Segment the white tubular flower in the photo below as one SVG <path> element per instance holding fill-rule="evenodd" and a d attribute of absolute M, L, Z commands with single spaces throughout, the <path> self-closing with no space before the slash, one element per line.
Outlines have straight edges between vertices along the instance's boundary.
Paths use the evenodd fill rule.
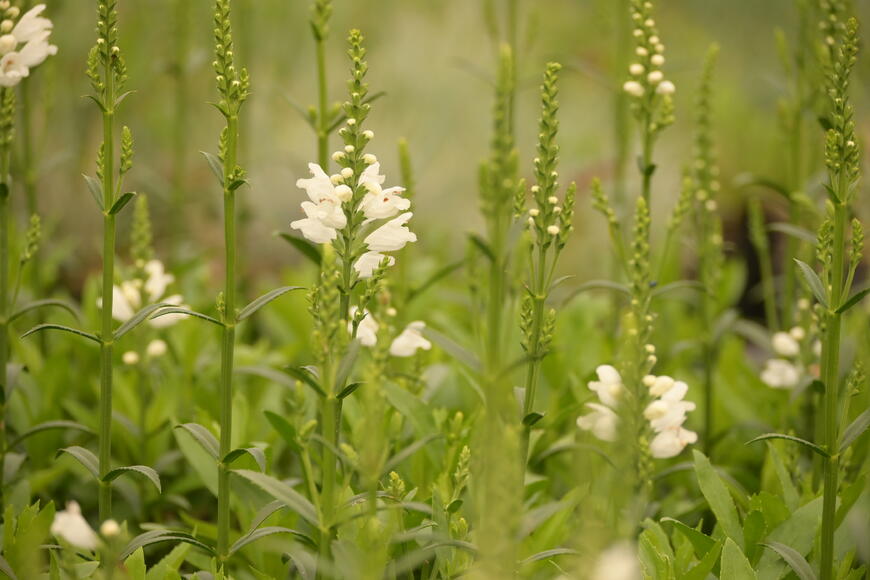
<path fill-rule="evenodd" d="M 784 332 L 776 332 L 772 338 L 772 346 L 775 353 L 783 357 L 797 357 L 800 353 L 800 347 L 798 342 L 790 333 Z"/>
<path fill-rule="evenodd" d="M 650 421 L 650 424 L 654 431 L 659 432 L 663 430 L 682 426 L 686 419 L 687 412 L 694 410 L 697 406 L 692 402 L 679 400 L 671 401 L 662 399 L 651 402 L 644 411 L 644 417 Z"/>
<path fill-rule="evenodd" d="M 645 378 L 644 382 L 649 387 L 651 396 L 659 397 L 663 395 L 667 392 L 674 386 L 676 381 L 672 377 L 664 375 L 660 376 L 651 376 L 650 374 L 651 379 Z"/>
<path fill-rule="evenodd" d="M 311 201 L 315 204 L 320 204 L 326 201 L 329 201 L 336 205 L 340 205 L 340 200 L 335 191 L 335 186 L 331 180 L 329 175 L 316 163 L 309 163 L 308 167 L 313 177 L 307 179 L 301 178 L 297 180 L 296 184 L 298 188 L 305 190 Z"/>
<path fill-rule="evenodd" d="M 388 258 L 388 265 L 391 266 L 395 263 L 395 258 L 378 252 L 371 251 L 363 253 L 354 265 L 354 268 L 357 272 L 360 278 L 365 279 L 370 278 L 375 270 L 379 267 L 384 258 Z"/>
<path fill-rule="evenodd" d="M 602 552 L 598 557 L 590 577 L 591 580 L 642 580 L 642 575 L 636 548 L 631 542 L 623 541 L 612 545 Z"/>
<path fill-rule="evenodd" d="M 334 201 L 330 199 L 325 199 L 321 202 L 316 204 L 309 201 L 303 202 L 301 206 L 307 218 L 291 222 L 290 227 L 301 231 L 304 237 L 310 241 L 320 244 L 328 243 L 337 237 L 337 228 L 343 228 L 346 224 L 346 217 L 340 206 L 340 201 L 337 196 Z M 338 195 L 333 189 L 333 194 Z"/>
<path fill-rule="evenodd" d="M 644 87 L 639 82 L 635 81 L 626 81 L 623 86 L 623 90 L 630 95 L 635 97 L 639 97 L 643 96 L 644 92 Z"/>
<path fill-rule="evenodd" d="M 385 189 L 381 189 L 380 185 L 371 186 L 359 206 L 367 220 L 383 219 L 390 218 L 410 208 L 410 200 L 400 197 L 400 193 L 404 192 L 406 188 L 400 187 L 393 187 Z"/>
<path fill-rule="evenodd" d="M 37 4 L 22 16 L 11 32 L 18 43 L 26 43 L 41 37 L 52 30 L 53 24 L 49 19 L 39 16 L 46 8 L 46 4 Z"/>
<path fill-rule="evenodd" d="M 624 389 L 621 377 L 617 369 L 609 365 L 601 365 L 596 368 L 596 372 L 599 380 L 589 382 L 587 386 L 591 390 L 596 392 L 601 402 L 611 408 L 616 408 Z"/>
<path fill-rule="evenodd" d="M 579 428 L 590 432 L 597 438 L 604 441 L 615 441 L 617 438 L 618 416 L 610 407 L 597 403 L 587 403 L 586 406 L 590 408 L 592 412 L 579 417 L 576 422 Z"/>
<path fill-rule="evenodd" d="M 99 542 L 97 535 L 81 514 L 80 506 L 74 500 L 67 503 L 66 509 L 56 513 L 52 524 L 50 530 L 55 537 L 62 538 L 70 544 L 76 547 L 88 550 L 95 550 Z"/>
<path fill-rule="evenodd" d="M 144 287 L 149 299 L 152 303 L 158 301 L 164 294 L 169 285 L 173 283 L 175 279 L 173 275 L 166 273 L 163 263 L 156 259 L 152 259 L 145 264 L 144 269 L 148 276 Z"/>
<path fill-rule="evenodd" d="M 799 370 L 795 365 L 788 361 L 783 359 L 770 359 L 761 373 L 760 377 L 763 382 L 772 388 L 783 389 L 793 389 L 799 383 L 801 374 Z"/>
<path fill-rule="evenodd" d="M 366 237 L 364 241 L 370 250 L 375 252 L 396 251 L 400 250 L 409 242 L 416 242 L 417 236 L 404 225 L 413 217 L 413 212 L 406 212 L 391 220 L 377 229 Z"/>
<path fill-rule="evenodd" d="M 424 321 L 415 321 L 408 324 L 401 334 L 394 339 L 390 346 L 390 355 L 397 357 L 409 357 L 415 355 L 418 349 L 431 350 L 431 343 L 420 334 L 425 327 Z"/>
<path fill-rule="evenodd" d="M 147 346 L 146 351 L 147 355 L 152 358 L 157 358 L 166 354 L 168 347 L 166 342 L 159 339 L 152 340 Z"/>
<path fill-rule="evenodd" d="M 655 458 L 665 459 L 677 456 L 688 444 L 694 444 L 697 440 L 697 433 L 678 426 L 665 429 L 659 432 L 650 443 L 650 449 L 651 455 Z"/>
<path fill-rule="evenodd" d="M 113 286 L 113 297 L 112 314 L 113 318 L 119 321 L 124 322 L 130 319 L 141 306 L 141 296 L 138 286 L 132 281 L 123 281 L 120 286 L 116 285 Z M 98 300 L 98 305 L 102 306 L 102 300 Z"/>
<path fill-rule="evenodd" d="M 124 322 L 130 319 L 144 306 L 142 302 L 142 291 L 144 290 L 146 299 L 151 303 L 163 302 L 173 306 L 184 307 L 182 295 L 177 294 L 165 297 L 166 288 L 175 280 L 174 275 L 166 273 L 163 264 L 158 260 L 152 260 L 146 263 L 144 269 L 148 277 L 144 283 L 140 280 L 125 281 L 118 285 L 113 286 L 113 296 L 112 315 L 114 319 Z M 149 318 L 148 323 L 155 328 L 162 328 L 173 325 L 187 316 L 183 314 L 171 314 L 155 318 Z M 102 300 L 98 300 L 98 305 L 102 305 Z"/>
<path fill-rule="evenodd" d="M 357 328 L 356 337 L 363 346 L 371 347 L 376 345 L 377 341 L 377 334 L 379 325 L 371 314 L 366 310 L 364 310 L 364 315 Z M 354 306 L 350 310 L 350 318 L 354 318 L 358 308 Z M 348 332 L 353 333 L 353 321 L 348 321 Z"/>
<path fill-rule="evenodd" d="M 370 191 L 375 187 L 378 191 L 386 180 L 386 176 L 380 174 L 380 163 L 375 159 L 373 162 L 367 166 L 360 176 L 357 185 L 364 186 Z"/>

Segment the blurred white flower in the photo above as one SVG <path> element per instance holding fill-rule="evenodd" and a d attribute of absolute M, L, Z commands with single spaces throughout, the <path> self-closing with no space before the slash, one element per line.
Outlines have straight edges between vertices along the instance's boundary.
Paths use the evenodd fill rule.
<path fill-rule="evenodd" d="M 409 357 L 414 355 L 418 349 L 431 350 L 431 342 L 424 338 L 421 333 L 425 326 L 424 321 L 413 321 L 392 342 L 390 348 L 390 355 L 397 357 Z"/>
<path fill-rule="evenodd" d="M 408 242 L 413 242 L 417 241 L 417 236 L 404 225 L 410 220 L 413 215 L 411 212 L 406 212 L 391 220 L 381 226 L 366 237 L 364 241 L 367 245 L 369 250 L 376 252 L 395 251 L 401 250 Z"/>
<path fill-rule="evenodd" d="M 600 553 L 590 576 L 590 580 L 641 580 L 642 576 L 636 548 L 631 542 L 623 541 L 612 545 Z"/>
<path fill-rule="evenodd" d="M 57 47 L 47 42 L 53 26 L 51 21 L 39 15 L 45 10 L 45 4 L 39 4 L 23 15 L 19 21 L 8 34 L 4 34 L 0 39 L 0 86 L 9 87 L 15 86 L 24 78 L 29 76 L 30 70 L 45 61 L 47 57 L 56 54 Z M 21 44 L 23 48 L 18 49 Z"/>
<path fill-rule="evenodd" d="M 364 315 L 357 328 L 356 339 L 357 337 L 363 346 L 372 347 L 377 343 L 377 333 L 380 326 L 368 310 L 364 310 Z M 350 316 L 352 320 L 358 310 L 356 306 L 350 307 Z M 353 333 L 353 325 L 352 321 L 348 321 L 348 332 Z"/>
<path fill-rule="evenodd" d="M 370 251 L 363 253 L 354 265 L 354 268 L 358 273 L 361 279 L 370 278 L 375 269 L 377 269 L 384 258 L 388 258 L 388 263 L 391 267 L 395 262 L 395 258 L 378 252 Z"/>
<path fill-rule="evenodd" d="M 615 367 L 608 365 L 601 365 L 596 368 L 596 373 L 599 379 L 598 381 L 590 381 L 587 386 L 591 390 L 596 392 L 601 402 L 611 408 L 615 408 L 617 406 L 624 389 L 621 376 Z"/>
<path fill-rule="evenodd" d="M 46 33 L 50 33 L 53 27 L 53 23 L 48 19 L 40 16 L 47 6 L 44 4 L 37 4 L 23 15 L 12 30 L 11 35 L 15 38 L 18 43 L 25 43 L 42 38 Z"/>
<path fill-rule="evenodd" d="M 162 356 L 166 353 L 168 349 L 167 344 L 165 341 L 158 339 L 153 340 L 147 345 L 146 350 L 147 355 L 152 358 L 156 358 Z"/>
<path fill-rule="evenodd" d="M 66 509 L 56 512 L 50 531 L 55 536 L 63 539 L 74 546 L 88 550 L 93 550 L 97 548 L 99 541 L 95 532 L 81 514 L 80 506 L 74 500 L 67 503 Z"/>
<path fill-rule="evenodd" d="M 347 185 L 334 183 L 341 180 L 340 176 L 331 177 L 317 164 L 309 162 L 308 167 L 313 177 L 305 179 L 297 179 L 296 186 L 306 191 L 310 201 L 302 202 L 301 207 L 307 217 L 291 222 L 290 227 L 300 231 L 306 239 L 315 243 L 322 244 L 330 242 L 337 237 L 337 230 L 346 226 L 346 217 L 341 206 L 342 202 L 349 199 L 352 192 Z"/>
<path fill-rule="evenodd" d="M 791 389 L 797 386 L 800 381 L 801 373 L 796 365 L 784 359 L 771 359 L 766 362 L 765 368 L 762 371 L 760 377 L 763 382 L 772 388 L 785 389 Z"/>
<path fill-rule="evenodd" d="M 111 538 L 116 536 L 120 534 L 121 530 L 119 525 L 116 520 L 112 519 L 108 519 L 101 524 L 100 529 L 100 535 L 106 538 Z"/>
<path fill-rule="evenodd" d="M 623 86 L 623 90 L 630 95 L 635 97 L 639 97 L 643 96 L 644 92 L 644 87 L 639 82 L 635 81 L 626 81 Z"/>
<path fill-rule="evenodd" d="M 137 279 L 123 282 L 119 285 L 113 286 L 113 294 L 112 315 L 114 319 L 124 322 L 133 317 L 143 306 L 143 295 L 148 304 L 162 302 L 173 306 L 184 307 L 182 295 L 176 294 L 163 296 L 169 285 L 174 282 L 174 276 L 165 272 L 163 263 L 155 259 L 145 263 L 144 270 L 148 278 L 144 281 Z M 162 328 L 172 325 L 186 317 L 186 315 L 173 313 L 167 315 L 149 319 L 147 323 L 156 328 Z M 102 306 L 102 300 L 98 298 L 98 305 Z"/>
<path fill-rule="evenodd" d="M 590 408 L 592 412 L 579 417 L 576 422 L 578 427 L 584 430 L 590 431 L 596 438 L 606 441 L 615 441 L 617 437 L 618 417 L 612 409 L 604 405 L 597 403 L 587 403 L 586 406 Z"/>
<path fill-rule="evenodd" d="M 137 352 L 133 351 L 127 351 L 123 353 L 122 358 L 123 363 L 127 365 L 134 365 L 139 362 L 140 358 Z"/>
<path fill-rule="evenodd" d="M 656 89 L 656 93 L 663 95 L 671 95 L 675 93 L 675 85 L 670 81 L 665 80 L 658 85 Z"/>
<path fill-rule="evenodd" d="M 800 346 L 798 342 L 792 334 L 780 331 L 775 333 L 771 340 L 773 349 L 776 354 L 785 357 L 797 357 L 800 353 Z"/>
<path fill-rule="evenodd" d="M 650 451 L 653 457 L 658 458 L 669 458 L 674 457 L 680 453 L 689 444 L 697 442 L 697 434 L 680 426 L 670 426 L 658 432 L 650 444 Z"/>

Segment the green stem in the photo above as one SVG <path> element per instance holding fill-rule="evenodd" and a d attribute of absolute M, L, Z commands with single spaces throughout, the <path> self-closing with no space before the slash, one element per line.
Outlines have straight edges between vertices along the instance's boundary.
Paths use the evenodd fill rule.
<path fill-rule="evenodd" d="M 6 426 L 6 397 L 9 393 L 8 383 L 9 339 L 8 323 L 9 265 L 9 238 L 10 234 L 9 219 L 9 205 L 10 179 L 9 175 L 10 157 L 10 148 L 7 144 L 0 152 L 0 194 L 0 376 L 2 380 L 0 386 L 3 401 L 0 405 L 0 468 L 5 464 L 7 439 Z M 3 497 L 2 483 L 0 485 L 0 508 L 5 509 L 2 501 Z M 5 87 L 3 91 L 11 90 Z"/>
<path fill-rule="evenodd" d="M 642 187 L 642 195 L 651 213 L 653 211 L 650 204 L 652 179 L 653 171 L 649 169 L 652 165 L 652 161 L 654 140 L 654 134 L 651 128 L 652 122 L 652 117 L 650 112 L 646 112 L 643 124 L 643 147 L 642 152 L 643 164 Z"/>
<path fill-rule="evenodd" d="M 112 517 L 112 496 L 111 483 L 103 480 L 111 468 L 112 408 L 113 384 L 113 303 L 114 259 L 116 232 L 115 215 L 110 212 L 114 199 L 115 186 L 114 179 L 114 138 L 113 134 L 115 93 L 114 78 L 111 59 L 107 59 L 105 67 L 105 82 L 103 124 L 103 168 L 102 184 L 103 190 L 103 247 L 101 337 L 101 385 L 99 405 L 99 472 L 100 476 L 99 507 L 99 517 L 102 522 Z"/>
<path fill-rule="evenodd" d="M 325 48 L 325 38 L 318 38 L 316 40 L 316 52 L 318 87 L 318 99 L 319 103 L 317 137 L 318 147 L 318 159 L 321 167 L 328 172 L 329 156 L 329 121 L 327 78 Z"/>
<path fill-rule="evenodd" d="M 217 538 L 218 558 L 222 563 L 227 560 L 229 553 L 230 503 L 229 475 L 231 469 L 222 459 L 231 451 L 232 441 L 232 385 L 235 338 L 236 281 L 235 277 L 236 265 L 236 224 L 235 195 L 230 186 L 232 176 L 235 170 L 238 141 L 238 117 L 230 114 L 227 118 L 227 139 L 224 163 L 224 222 L 225 244 L 225 275 L 224 304 L 221 357 L 221 378 L 219 394 L 220 410 L 219 420 L 220 426 L 220 459 L 218 468 L 218 523 Z"/>
<path fill-rule="evenodd" d="M 547 248 L 540 245 L 537 259 L 536 278 L 533 282 L 534 303 L 532 317 L 532 323 L 528 353 L 532 358 L 528 365 L 525 384 L 523 410 L 523 419 L 531 413 L 534 408 L 537 388 L 539 382 L 540 370 L 543 356 L 540 350 L 542 328 L 544 319 L 547 280 L 546 263 Z M 525 426 L 521 447 L 520 460 L 524 470 L 528 459 L 529 438 L 531 427 Z"/>
<path fill-rule="evenodd" d="M 845 241 L 848 218 L 848 207 L 844 202 L 840 202 L 835 204 L 833 240 L 833 262 L 831 270 L 831 309 L 828 315 L 823 344 L 821 375 L 824 383 L 824 409 L 823 446 L 831 456 L 824 459 L 823 512 L 822 516 L 820 580 L 832 580 L 834 576 L 834 541 L 839 462 L 838 443 L 838 417 L 839 365 L 842 315 L 836 312 L 842 302 L 844 293 L 845 255 Z M 841 196 L 845 196 L 845 188 L 841 187 L 839 191 Z"/>

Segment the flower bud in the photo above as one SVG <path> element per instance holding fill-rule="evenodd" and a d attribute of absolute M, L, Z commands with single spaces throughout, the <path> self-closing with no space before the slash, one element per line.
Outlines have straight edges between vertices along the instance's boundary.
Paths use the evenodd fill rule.
<path fill-rule="evenodd" d="M 363 161 L 368 165 L 372 165 L 377 162 L 377 158 L 374 154 L 368 153 L 363 156 Z"/>
<path fill-rule="evenodd" d="M 342 177 L 346 179 L 352 177 L 353 175 L 353 171 L 350 167 L 346 167 L 342 169 L 340 173 Z"/>
<path fill-rule="evenodd" d="M 332 160 L 337 162 L 344 158 L 346 154 L 342 151 L 336 151 L 331 156 Z"/>
<path fill-rule="evenodd" d="M 9 34 L 3 34 L 0 38 L 0 55 L 4 55 L 14 50 L 17 45 L 17 41 L 13 35 Z"/>
<path fill-rule="evenodd" d="M 547 231 L 549 234 L 554 236 L 559 234 L 560 230 L 561 229 L 557 226 L 555 225 L 552 225 L 548 226 Z"/>
<path fill-rule="evenodd" d="M 349 186 L 344 184 L 338 185 L 335 189 L 335 193 L 339 200 L 343 202 L 347 202 L 352 198 L 353 192 Z"/>
<path fill-rule="evenodd" d="M 665 60 L 664 56 L 660 54 L 656 54 L 651 57 L 651 63 L 656 66 L 661 66 L 664 64 Z"/>
<path fill-rule="evenodd" d="M 365 130 L 364 132 L 363 130 L 363 135 L 367 140 L 371 140 L 374 136 L 374 132 L 371 130 Z"/>
<path fill-rule="evenodd" d="M 166 353 L 168 349 L 167 344 L 164 340 L 157 339 L 150 342 L 147 347 L 146 351 L 148 356 L 152 358 L 156 358 L 162 356 Z"/>
<path fill-rule="evenodd" d="M 641 75 L 645 71 L 645 67 L 642 64 L 636 63 L 630 65 L 629 70 L 630 74 L 635 75 Z"/>
<path fill-rule="evenodd" d="M 652 84 L 656 84 L 660 83 L 663 79 L 663 72 L 656 70 L 648 73 L 647 80 Z"/>
<path fill-rule="evenodd" d="M 623 90 L 630 95 L 635 97 L 639 97 L 643 96 L 644 92 L 644 87 L 639 83 L 635 81 L 627 81 L 623 86 Z"/>
<path fill-rule="evenodd" d="M 139 355 L 134 351 L 126 351 L 122 356 L 122 360 L 124 364 L 129 365 L 134 365 L 138 363 L 140 359 Z"/>
<path fill-rule="evenodd" d="M 529 213 L 530 216 L 535 217 L 536 217 L 540 214 L 540 210 L 536 208 L 531 208 L 528 213 Z"/>
<path fill-rule="evenodd" d="M 103 537 L 107 538 L 111 538 L 119 535 L 121 530 L 119 524 L 113 519 L 108 519 L 102 523 L 100 529 L 100 533 Z"/>
<path fill-rule="evenodd" d="M 670 81 L 667 80 L 660 83 L 656 89 L 656 93 L 663 95 L 670 95 L 674 94 L 675 90 L 674 84 Z"/>

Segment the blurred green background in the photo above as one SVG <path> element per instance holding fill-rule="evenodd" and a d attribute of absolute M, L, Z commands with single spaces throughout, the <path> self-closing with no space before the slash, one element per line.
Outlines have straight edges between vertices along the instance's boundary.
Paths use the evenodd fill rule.
<path fill-rule="evenodd" d="M 328 48 L 330 101 L 343 100 L 347 73 L 344 38 L 348 29 L 359 26 L 368 38 L 371 90 L 388 94 L 375 104 L 368 126 L 377 134 L 370 149 L 380 157 L 390 185 L 398 182 L 397 138 L 408 138 L 418 181 L 414 228 L 421 234 L 412 259 L 443 252 L 461 253 L 465 232 L 479 223 L 476 180 L 478 162 L 487 155 L 492 98 L 489 83 L 498 45 L 486 28 L 487 4 L 499 17 L 501 2 L 480 0 L 336 0 Z M 215 96 L 211 67 L 212 3 L 207 0 L 121 0 L 121 42 L 130 72 L 128 88 L 136 91 L 124 104 L 118 118 L 133 129 L 137 156 L 127 187 L 151 195 L 158 253 L 165 258 L 178 241 L 184 256 L 221 256 L 220 194 L 199 150 L 214 151 L 222 119 L 207 103 Z M 663 135 L 656 158 L 655 212 L 668 211 L 678 192 L 680 170 L 691 154 L 692 104 L 705 51 L 713 41 L 721 46 L 714 104 L 728 238 L 742 237 L 742 195 L 730 185 L 735 175 L 747 171 L 779 179 L 783 173 L 784 150 L 776 103 L 788 91 L 773 32 L 778 27 L 793 39 L 797 12 L 791 0 L 663 0 L 655 7 L 667 58 L 665 72 L 677 85 L 677 124 Z M 539 78 L 548 59 L 565 65 L 561 87 L 562 180 L 576 179 L 581 187 L 575 236 L 562 267 L 584 278 L 606 276 L 608 263 L 603 221 L 592 213 L 586 185 L 593 175 L 608 180 L 614 165 L 613 97 L 624 79 L 624 71 L 615 69 L 617 19 L 628 19 L 621 0 L 520 0 L 518 142 L 523 172 L 530 175 L 534 153 Z M 234 0 L 236 54 L 252 73 L 253 94 L 243 114 L 243 159 L 252 185 L 242 193 L 247 225 L 243 259 L 247 274 L 271 277 L 301 258 L 272 234 L 301 216 L 296 179 L 307 174 L 306 162 L 316 159 L 315 137 L 290 101 L 305 107 L 317 100 L 314 58 L 306 0 Z M 89 100 L 80 97 L 90 92 L 84 72 L 85 57 L 94 40 L 95 3 L 84 0 L 48 0 L 48 14 L 54 21 L 58 54 L 38 71 L 28 89 L 36 97 L 35 122 L 39 156 L 39 205 L 53 235 L 66 240 L 62 283 L 77 292 L 85 277 L 99 268 L 98 218 L 80 173 L 91 172 L 100 136 L 98 113 Z M 870 105 L 864 82 L 870 77 L 870 58 L 859 61 L 854 89 L 859 134 L 867 134 Z M 172 218 L 173 189 L 180 188 L 184 213 Z M 782 199 L 769 198 L 766 211 L 775 215 Z M 870 23 L 870 2 L 861 1 L 857 8 Z M 189 46 L 179 66 L 179 42 Z M 174 152 L 179 145 L 186 153 L 180 161 Z M 127 244 L 122 224 L 120 242 Z"/>

